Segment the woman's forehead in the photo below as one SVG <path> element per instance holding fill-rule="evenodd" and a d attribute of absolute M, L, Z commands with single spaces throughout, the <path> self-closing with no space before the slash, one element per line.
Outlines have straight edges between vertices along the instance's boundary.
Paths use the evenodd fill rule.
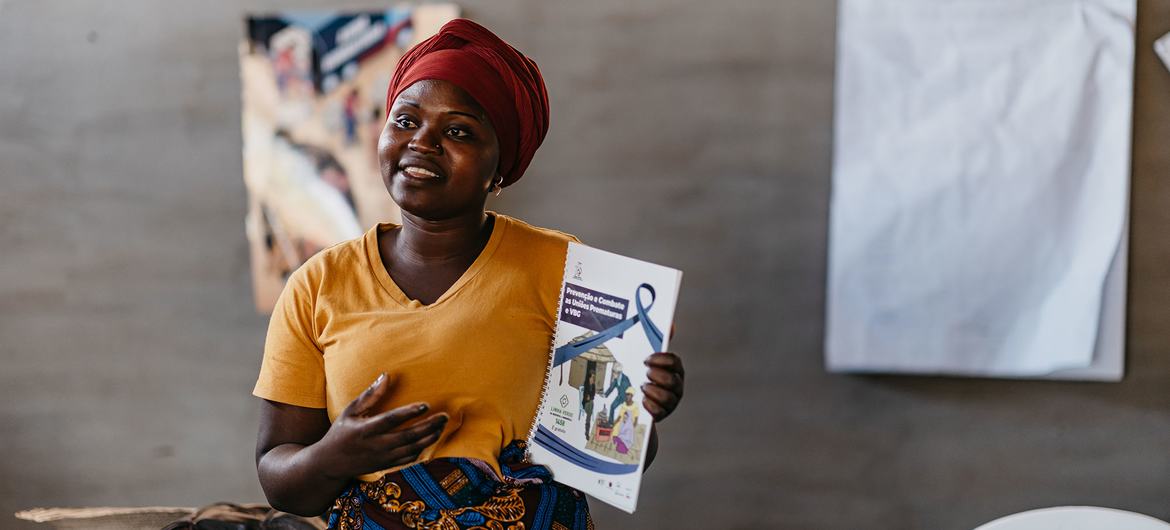
<path fill-rule="evenodd" d="M 462 88 L 450 82 L 442 80 L 421 80 L 404 89 L 396 98 L 392 106 L 396 107 L 404 105 L 422 108 L 428 110 L 444 111 L 453 110 L 474 114 L 482 119 L 486 119 L 486 113 L 480 104 Z"/>

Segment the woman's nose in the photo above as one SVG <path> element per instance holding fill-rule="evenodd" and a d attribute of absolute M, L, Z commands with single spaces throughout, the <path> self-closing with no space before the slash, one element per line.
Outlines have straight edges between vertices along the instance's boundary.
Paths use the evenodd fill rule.
<path fill-rule="evenodd" d="M 442 152 L 442 145 L 438 136 L 431 127 L 424 126 L 416 129 L 408 144 L 408 148 L 421 154 L 438 154 Z"/>

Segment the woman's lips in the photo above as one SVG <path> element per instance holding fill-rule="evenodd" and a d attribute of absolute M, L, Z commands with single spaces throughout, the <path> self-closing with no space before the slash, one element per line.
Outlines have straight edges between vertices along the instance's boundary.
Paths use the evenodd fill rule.
<path fill-rule="evenodd" d="M 417 166 L 409 165 L 402 168 L 402 173 L 411 178 L 422 180 L 429 180 L 441 178 L 440 175 L 430 170 Z"/>

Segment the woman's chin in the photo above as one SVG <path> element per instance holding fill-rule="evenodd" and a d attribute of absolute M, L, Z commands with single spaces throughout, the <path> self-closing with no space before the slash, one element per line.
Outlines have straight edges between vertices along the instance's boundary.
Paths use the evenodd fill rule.
<path fill-rule="evenodd" d="M 416 216 L 426 217 L 426 213 L 435 211 L 443 202 L 440 192 L 435 194 L 436 190 L 420 189 L 407 183 L 395 181 L 390 188 L 390 195 L 392 199 L 404 213 L 409 213 Z"/>
<path fill-rule="evenodd" d="M 392 198 L 404 214 L 430 221 L 444 220 L 458 216 L 461 212 L 455 211 L 449 203 L 423 193 L 404 193 L 402 194 L 392 194 Z"/>
<path fill-rule="evenodd" d="M 390 187 L 390 195 L 392 199 L 404 213 L 419 218 L 433 221 L 449 219 L 483 211 L 484 203 L 477 203 L 475 197 L 467 197 L 456 194 L 440 187 L 417 186 L 407 182 L 401 182 L 395 179 Z"/>
<path fill-rule="evenodd" d="M 421 201 L 416 197 L 394 197 L 394 201 L 399 207 L 403 214 L 407 214 L 419 218 L 430 220 L 442 217 L 441 212 L 427 201 Z"/>

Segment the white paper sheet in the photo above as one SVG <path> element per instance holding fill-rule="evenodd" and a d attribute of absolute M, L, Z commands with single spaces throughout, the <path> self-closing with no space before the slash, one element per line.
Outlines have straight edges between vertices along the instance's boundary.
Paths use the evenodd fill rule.
<path fill-rule="evenodd" d="M 841 0 L 839 13 L 836 115 L 826 353 L 828 368 L 835 371 L 876 371 L 1020 377 L 1054 377 L 1113 380 L 1121 378 L 1135 10 L 1135 0 Z"/>

